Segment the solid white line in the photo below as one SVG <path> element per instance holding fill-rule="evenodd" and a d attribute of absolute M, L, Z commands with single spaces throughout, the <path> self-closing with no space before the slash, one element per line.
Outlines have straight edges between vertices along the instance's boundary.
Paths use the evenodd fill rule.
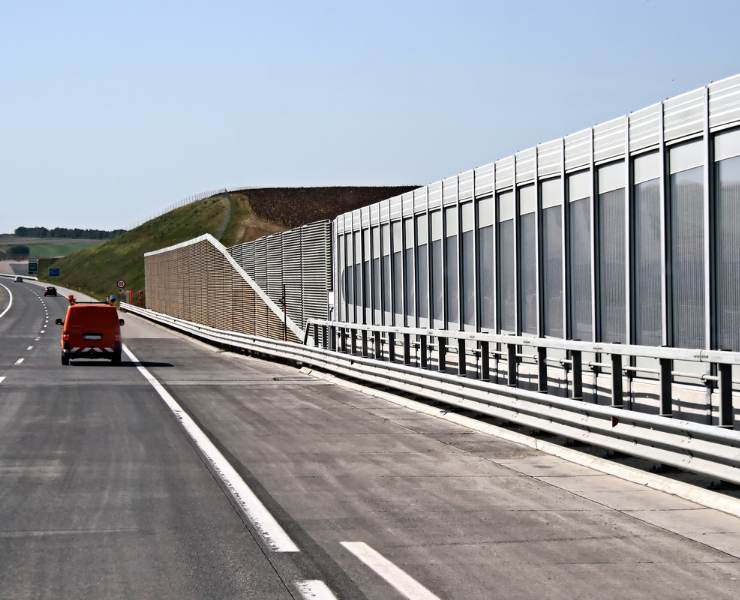
<path fill-rule="evenodd" d="M 275 552 L 299 552 L 298 548 L 289 536 L 224 456 L 192 419 L 182 408 L 174 398 L 144 366 L 138 364 L 137 369 L 152 386 L 162 399 L 206 458 L 214 470 L 229 490 L 237 503 L 263 538 L 266 544 Z M 140 362 L 127 346 L 123 345 L 124 352 L 134 362 Z"/>
<path fill-rule="evenodd" d="M 401 569 L 385 558 L 372 548 L 363 542 L 340 542 L 344 547 L 394 588 L 402 595 L 409 600 L 440 600 L 440 598 L 431 592 Z"/>
<path fill-rule="evenodd" d="M 2 287 L 8 292 L 9 296 L 9 302 L 7 307 L 0 314 L 0 318 L 2 318 L 9 311 L 12 306 L 13 302 L 13 295 L 10 289 L 4 285 L 0 283 L 1 288 Z"/>
<path fill-rule="evenodd" d="M 16 367 L 24 362 L 24 358 L 18 358 L 14 364 Z"/>
<path fill-rule="evenodd" d="M 304 600 L 337 600 L 337 598 L 323 581 L 319 580 L 301 580 L 294 583 L 296 587 Z"/>

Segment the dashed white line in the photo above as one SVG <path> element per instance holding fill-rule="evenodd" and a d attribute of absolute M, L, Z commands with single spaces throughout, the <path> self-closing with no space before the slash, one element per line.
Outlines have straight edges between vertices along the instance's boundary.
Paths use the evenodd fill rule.
<path fill-rule="evenodd" d="M 340 544 L 394 588 L 402 595 L 409 600 L 439 600 L 441 599 L 419 583 L 404 571 L 388 560 L 372 548 L 363 542 L 342 542 Z"/>
<path fill-rule="evenodd" d="M 295 582 L 296 587 L 304 600 L 337 600 L 337 598 L 323 581 L 319 580 L 301 580 Z"/>
<path fill-rule="evenodd" d="M 27 347 L 26 351 L 29 351 L 33 349 L 33 346 L 31 345 Z"/>
<path fill-rule="evenodd" d="M 0 376 L 0 383 L 2 383 L 5 379 L 7 377 L 3 376 Z"/>
<path fill-rule="evenodd" d="M 24 358 L 20 357 L 22 358 L 18 358 L 14 364 L 16 367 L 24 362 Z"/>
<path fill-rule="evenodd" d="M 36 337 L 35 336 L 34 341 L 40 341 L 40 337 Z"/>
<path fill-rule="evenodd" d="M 138 365 L 137 369 L 152 386 L 162 399 L 206 458 L 213 469 L 226 486 L 239 506 L 259 533 L 269 548 L 276 552 L 299 552 L 297 546 L 229 462 L 173 397 L 151 373 L 143 365 Z M 138 362 L 137 358 L 127 346 L 123 344 L 123 350 L 132 361 Z"/>

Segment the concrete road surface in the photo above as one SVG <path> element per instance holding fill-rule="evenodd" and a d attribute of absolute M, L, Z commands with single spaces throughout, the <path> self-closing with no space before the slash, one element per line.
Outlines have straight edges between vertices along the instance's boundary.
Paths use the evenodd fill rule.
<path fill-rule="evenodd" d="M 14 302 L 0 324 L 0 597 L 16 599 L 107 598 L 197 599 L 367 598 L 371 600 L 529 598 L 737 598 L 740 591 L 740 520 L 462 427 L 302 373 L 294 368 L 222 352 L 126 314 L 125 342 L 139 361 L 115 367 L 106 362 L 75 361 L 68 367 L 60 366 L 56 320 L 67 308 L 64 298 L 41 298 L 40 286 L 2 281 L 12 291 Z M 276 551 L 276 535 L 285 535 L 297 551 Z M 241 487 L 246 502 L 248 511 L 229 491 Z M 208 446 L 226 461 L 218 467 Z"/>

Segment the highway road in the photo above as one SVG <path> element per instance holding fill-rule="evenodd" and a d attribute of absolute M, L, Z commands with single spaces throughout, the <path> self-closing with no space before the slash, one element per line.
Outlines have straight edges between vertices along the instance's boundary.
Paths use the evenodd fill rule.
<path fill-rule="evenodd" d="M 66 310 L 65 298 L 42 298 L 39 285 L 7 281 L 0 301 L 0 597 L 16 599 L 110 598 L 115 599 L 394 599 L 585 598 L 736 598 L 740 589 L 740 519 L 573 464 L 451 422 L 443 412 L 433 415 L 291 367 L 224 352 L 127 314 L 123 330 L 130 355 L 119 368 L 105 362 L 75 361 L 68 367 L 60 366 L 56 320 Z M 10 293 L 13 305 L 3 314 Z"/>

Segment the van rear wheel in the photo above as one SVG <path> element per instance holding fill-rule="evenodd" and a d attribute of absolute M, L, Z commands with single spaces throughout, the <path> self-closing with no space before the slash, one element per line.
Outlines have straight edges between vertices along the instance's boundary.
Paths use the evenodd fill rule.
<path fill-rule="evenodd" d="M 61 364 L 65 366 L 68 365 L 70 360 L 68 355 L 63 352 L 61 356 Z"/>
<path fill-rule="evenodd" d="M 122 354 L 120 349 L 119 349 L 114 352 L 112 359 L 112 364 L 116 364 L 117 365 L 121 363 Z"/>

